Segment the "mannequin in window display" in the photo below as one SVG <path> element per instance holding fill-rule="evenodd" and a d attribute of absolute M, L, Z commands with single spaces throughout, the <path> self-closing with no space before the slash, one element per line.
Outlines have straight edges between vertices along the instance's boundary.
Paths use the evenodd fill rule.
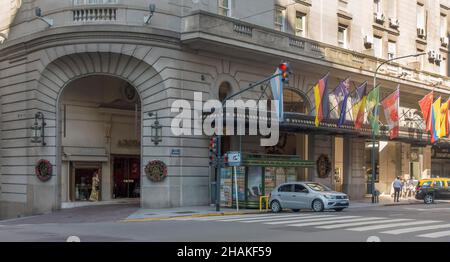
<path fill-rule="evenodd" d="M 93 202 L 95 202 L 99 201 L 99 188 L 100 182 L 99 175 L 98 171 L 95 171 L 92 180 L 92 187 L 91 194 L 89 200 Z"/>

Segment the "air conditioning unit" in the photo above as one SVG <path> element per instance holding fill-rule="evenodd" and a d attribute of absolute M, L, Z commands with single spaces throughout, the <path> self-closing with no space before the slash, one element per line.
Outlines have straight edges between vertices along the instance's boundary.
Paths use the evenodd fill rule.
<path fill-rule="evenodd" d="M 425 29 L 423 28 L 417 28 L 417 36 L 420 38 L 425 39 L 426 35 Z"/>
<path fill-rule="evenodd" d="M 383 24 L 385 20 L 385 17 L 383 13 L 379 12 L 378 11 L 375 15 L 375 22 L 378 23 Z"/>
<path fill-rule="evenodd" d="M 435 61 L 437 57 L 437 53 L 434 51 L 429 51 L 428 54 L 428 59 L 433 62 Z"/>
<path fill-rule="evenodd" d="M 400 25 L 399 20 L 394 18 L 389 18 L 389 23 L 391 28 L 396 29 L 398 29 Z"/>
<path fill-rule="evenodd" d="M 444 47 L 448 47 L 449 43 L 449 38 L 447 37 L 442 37 L 440 38 L 441 42 L 441 46 Z"/>
<path fill-rule="evenodd" d="M 374 40 L 372 35 L 366 35 L 364 38 L 364 46 L 368 49 L 372 48 L 373 42 Z"/>

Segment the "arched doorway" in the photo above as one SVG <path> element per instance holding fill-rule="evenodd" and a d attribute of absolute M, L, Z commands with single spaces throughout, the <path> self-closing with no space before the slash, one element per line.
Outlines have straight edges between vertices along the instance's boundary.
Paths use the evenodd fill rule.
<path fill-rule="evenodd" d="M 114 76 L 98 74 L 75 79 L 67 84 L 64 88 L 58 102 L 60 110 L 59 125 L 61 160 L 61 202 L 82 204 L 90 202 L 107 201 L 113 201 L 117 199 L 139 199 L 141 194 L 141 136 L 141 100 L 138 92 L 129 82 Z M 94 177 L 97 171 L 98 177 Z"/>

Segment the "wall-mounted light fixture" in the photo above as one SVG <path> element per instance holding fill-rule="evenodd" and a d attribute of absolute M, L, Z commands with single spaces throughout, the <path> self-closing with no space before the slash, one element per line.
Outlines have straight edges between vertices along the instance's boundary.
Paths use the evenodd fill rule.
<path fill-rule="evenodd" d="M 48 18 L 43 16 L 42 13 L 42 12 L 41 8 L 37 7 L 35 9 L 35 15 L 41 20 L 48 24 L 49 27 L 51 27 L 55 24 L 54 23 L 53 19 Z"/>
<path fill-rule="evenodd" d="M 153 112 L 148 113 L 148 114 L 150 118 L 151 117 L 155 116 L 155 121 L 153 125 L 151 127 L 151 141 L 156 145 L 160 145 L 158 144 L 162 142 L 162 126 L 160 125 L 157 112 L 153 113 Z"/>
<path fill-rule="evenodd" d="M 45 129 L 46 125 L 45 118 L 42 112 L 37 112 L 35 115 L 34 123 L 31 128 L 32 132 L 32 137 L 31 142 L 37 144 L 41 144 L 42 146 L 46 146 L 45 137 Z"/>
<path fill-rule="evenodd" d="M 154 14 L 156 9 L 156 5 L 154 4 L 149 4 L 149 10 L 150 14 L 146 16 L 144 16 L 144 22 L 145 24 L 149 24 L 151 19 L 152 18 Z"/>

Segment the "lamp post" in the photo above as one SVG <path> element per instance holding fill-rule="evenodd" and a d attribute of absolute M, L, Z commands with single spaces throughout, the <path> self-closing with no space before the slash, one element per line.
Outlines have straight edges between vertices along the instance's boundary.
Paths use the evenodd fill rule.
<path fill-rule="evenodd" d="M 371 188 L 372 194 L 372 203 L 375 203 L 375 184 L 376 166 L 376 162 L 375 158 L 376 154 L 376 142 L 375 132 L 372 131 L 372 155 L 371 159 L 372 165 Z M 428 54 L 425 52 L 421 53 L 416 54 L 403 56 L 390 59 L 383 62 L 377 67 L 374 73 L 373 86 L 373 88 L 375 88 L 377 84 L 377 74 L 381 67 L 393 61 L 399 60 L 412 57 L 417 57 Z M 376 105 L 376 110 L 378 110 L 379 105 Z"/>

